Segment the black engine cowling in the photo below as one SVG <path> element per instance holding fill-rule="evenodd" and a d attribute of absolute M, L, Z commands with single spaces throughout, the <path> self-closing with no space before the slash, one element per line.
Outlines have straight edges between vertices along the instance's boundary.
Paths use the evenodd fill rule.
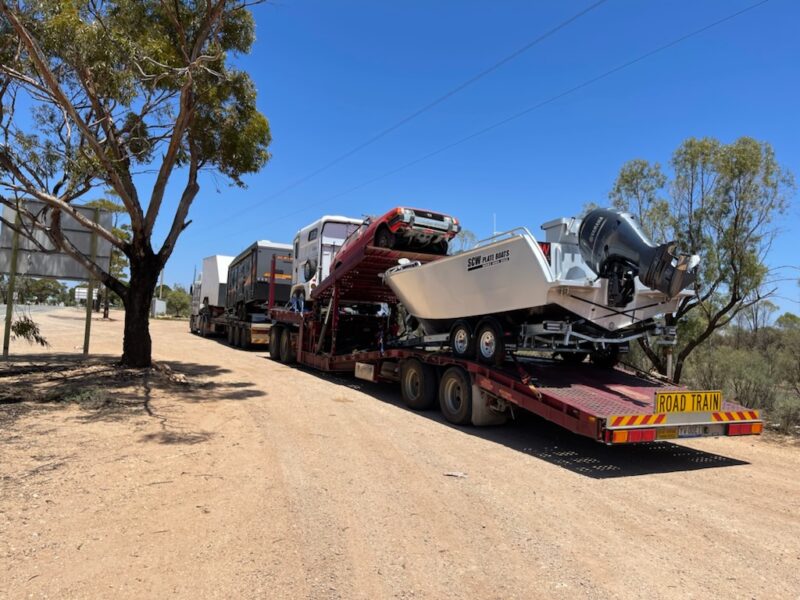
<path fill-rule="evenodd" d="M 633 298 L 635 276 L 639 276 L 640 281 L 649 288 L 662 292 L 671 298 L 694 282 L 699 259 L 696 255 L 676 254 L 676 242 L 670 242 L 657 246 L 653 245 L 630 214 L 607 209 L 594 209 L 583 218 L 578 232 L 580 252 L 585 262 L 599 276 L 608 279 L 608 306 L 619 307 L 627 305 Z"/>

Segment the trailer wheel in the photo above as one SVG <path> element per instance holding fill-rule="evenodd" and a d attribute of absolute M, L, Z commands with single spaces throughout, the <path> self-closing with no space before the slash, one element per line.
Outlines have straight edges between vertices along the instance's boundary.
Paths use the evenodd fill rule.
<path fill-rule="evenodd" d="M 280 346 L 281 332 L 283 328 L 277 325 L 273 325 L 270 330 L 269 348 L 270 358 L 275 361 L 280 361 Z"/>
<path fill-rule="evenodd" d="M 240 337 L 240 344 L 242 349 L 249 350 L 251 347 L 251 329 L 248 327 L 242 327 Z"/>
<path fill-rule="evenodd" d="M 477 357 L 479 361 L 488 364 L 493 364 L 499 367 L 504 362 L 505 356 L 505 347 L 502 328 L 495 319 L 485 319 L 479 324 L 475 338 L 477 347 Z"/>
<path fill-rule="evenodd" d="M 233 346 L 233 327 L 234 326 L 229 323 L 227 324 L 226 325 L 226 340 L 228 344 L 228 345 Z"/>
<path fill-rule="evenodd" d="M 460 367 L 449 367 L 442 376 L 439 386 L 439 402 L 441 411 L 445 419 L 451 423 L 458 425 L 465 425 L 470 423 L 472 411 L 472 386 L 469 376 L 465 370 Z"/>
<path fill-rule="evenodd" d="M 468 322 L 459 319 L 452 327 L 450 335 L 450 345 L 453 355 L 459 358 L 466 358 L 471 357 L 474 353 L 474 339 L 473 332 Z"/>
<path fill-rule="evenodd" d="M 430 409 L 434 404 L 437 398 L 436 371 L 432 366 L 421 362 L 416 359 L 409 359 L 401 363 L 400 380 L 402 397 L 406 406 L 414 410 L 423 410 Z"/>
<path fill-rule="evenodd" d="M 292 351 L 291 338 L 291 332 L 287 329 L 282 329 L 280 337 L 280 345 L 279 352 L 280 362 L 284 364 L 291 364 L 295 362 L 296 357 Z"/>

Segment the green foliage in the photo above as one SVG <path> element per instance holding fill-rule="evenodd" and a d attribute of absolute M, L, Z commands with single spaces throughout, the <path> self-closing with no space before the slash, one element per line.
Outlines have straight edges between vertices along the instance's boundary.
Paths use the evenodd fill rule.
<path fill-rule="evenodd" d="M 189 315 L 191 304 L 191 297 L 182 285 L 176 284 L 173 290 L 171 290 L 167 296 L 167 311 L 177 317 L 185 317 Z"/>
<path fill-rule="evenodd" d="M 695 295 L 682 302 L 675 317 L 668 320 L 679 323 L 693 313 L 698 317 L 693 325 L 686 331 L 675 361 L 675 379 L 679 381 L 685 359 L 716 330 L 728 324 L 741 311 L 763 299 L 767 270 L 765 259 L 776 231 L 773 223 L 787 208 L 788 198 L 794 187 L 793 175 L 779 166 L 771 145 L 743 136 L 728 145 L 711 138 L 688 138 L 674 153 L 670 162 L 671 178 L 666 177 L 657 163 L 635 160 L 624 164 L 609 196 L 616 207 L 633 212 L 640 220 L 644 229 L 658 242 L 677 240 L 681 252 L 699 255 L 701 259 L 698 278 L 694 286 Z M 648 348 L 648 355 L 660 372 L 665 373 L 665 360 L 656 349 Z"/>
<path fill-rule="evenodd" d="M 636 159 L 624 164 L 609 196 L 615 208 L 632 212 L 638 219 L 644 231 L 653 239 L 664 241 L 664 230 L 669 212 L 669 203 L 660 196 L 667 181 L 658 163 L 652 164 L 640 159 Z"/>
<path fill-rule="evenodd" d="M 775 325 L 782 330 L 800 330 L 800 317 L 790 312 L 786 312 L 775 320 Z"/>
<path fill-rule="evenodd" d="M 728 328 L 714 334 L 706 344 L 687 361 L 686 378 L 690 386 L 706 389 L 721 389 L 726 397 L 747 407 L 762 410 L 770 423 L 784 433 L 792 433 L 800 424 L 800 329 L 788 329 L 766 326 L 757 331 L 752 329 Z"/>
<path fill-rule="evenodd" d="M 800 425 L 800 397 L 786 394 L 782 396 L 777 400 L 773 409 L 771 412 L 771 416 L 776 423 L 780 432 L 786 434 L 793 433 L 796 428 Z"/>

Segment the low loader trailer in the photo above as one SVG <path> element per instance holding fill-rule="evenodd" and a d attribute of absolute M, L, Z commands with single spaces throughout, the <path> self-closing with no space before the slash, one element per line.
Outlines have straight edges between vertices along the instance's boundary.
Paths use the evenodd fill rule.
<path fill-rule="evenodd" d="M 403 401 L 411 409 L 426 410 L 438 405 L 446 420 L 456 425 L 499 425 L 518 410 L 527 410 L 570 431 L 608 445 L 627 444 L 713 436 L 759 435 L 764 427 L 759 412 L 722 399 L 722 392 L 713 390 L 692 391 L 643 374 L 585 363 L 576 364 L 558 359 L 511 354 L 501 365 L 454 357 L 444 341 L 421 338 L 400 343 L 396 334 L 397 299 L 389 287 L 383 284 L 380 275 L 403 259 L 424 262 L 438 259 L 434 256 L 367 246 L 328 277 L 313 291 L 313 310 L 303 312 L 278 306 L 269 310 L 271 358 L 286 364 L 301 364 L 324 372 L 349 373 L 367 381 L 399 383 Z"/>

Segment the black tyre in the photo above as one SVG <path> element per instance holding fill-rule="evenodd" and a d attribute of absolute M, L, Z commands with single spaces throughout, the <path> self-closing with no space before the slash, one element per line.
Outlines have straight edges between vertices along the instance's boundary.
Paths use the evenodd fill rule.
<path fill-rule="evenodd" d="M 238 348 L 240 348 L 242 344 L 241 345 L 242 330 L 241 326 L 238 325 L 233 328 L 233 345 Z"/>
<path fill-rule="evenodd" d="M 605 349 L 597 350 L 591 353 L 590 358 L 592 363 L 596 366 L 603 368 L 613 368 L 619 361 L 619 349 L 615 347 L 611 347 Z"/>
<path fill-rule="evenodd" d="M 229 346 L 234 346 L 234 326 L 229 324 L 226 328 L 226 340 Z"/>
<path fill-rule="evenodd" d="M 280 336 L 280 341 L 279 352 L 280 362 L 284 364 L 291 364 L 295 362 L 296 358 L 292 348 L 291 339 L 291 332 L 287 329 L 282 329 Z"/>
<path fill-rule="evenodd" d="M 470 378 L 466 371 L 459 367 L 450 367 L 444 372 L 439 384 L 439 401 L 440 409 L 445 419 L 451 423 L 458 425 L 464 425 L 470 423 L 472 410 L 472 388 Z"/>
<path fill-rule="evenodd" d="M 375 246 L 383 248 L 394 248 L 396 243 L 396 236 L 389 229 L 385 227 L 381 227 L 378 231 L 375 236 L 374 242 Z"/>
<path fill-rule="evenodd" d="M 505 359 L 505 345 L 502 328 L 498 322 L 494 319 L 485 319 L 479 325 L 476 331 L 475 339 L 476 351 L 476 357 L 480 362 L 497 366 L 502 365 Z"/>
<path fill-rule="evenodd" d="M 275 361 L 280 361 L 280 342 L 282 327 L 275 325 L 273 325 L 270 330 L 270 334 L 269 347 L 270 358 Z"/>
<path fill-rule="evenodd" d="M 453 324 L 450 334 L 450 345 L 453 355 L 459 358 L 471 358 L 474 354 L 474 348 L 475 340 L 472 329 L 467 321 L 460 320 Z"/>
<path fill-rule="evenodd" d="M 251 347 L 251 331 L 249 327 L 242 327 L 241 331 L 240 342 L 240 347 L 248 351 Z"/>
<path fill-rule="evenodd" d="M 404 403 L 410 408 L 416 410 L 424 410 L 432 408 L 437 398 L 436 370 L 432 366 L 415 359 L 410 359 L 402 362 L 400 374 L 401 393 Z"/>

